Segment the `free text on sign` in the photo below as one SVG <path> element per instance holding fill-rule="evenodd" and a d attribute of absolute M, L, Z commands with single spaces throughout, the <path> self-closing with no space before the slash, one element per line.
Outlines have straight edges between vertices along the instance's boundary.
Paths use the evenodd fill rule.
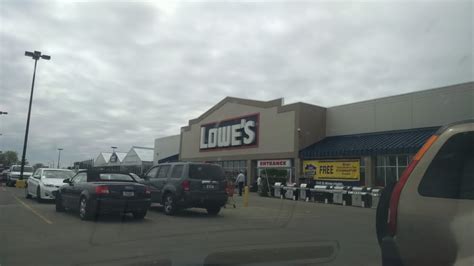
<path fill-rule="evenodd" d="M 309 160 L 303 162 L 303 167 L 304 175 L 309 178 L 313 178 L 314 180 L 327 181 L 360 181 L 360 160 L 355 159 L 353 160 Z"/>

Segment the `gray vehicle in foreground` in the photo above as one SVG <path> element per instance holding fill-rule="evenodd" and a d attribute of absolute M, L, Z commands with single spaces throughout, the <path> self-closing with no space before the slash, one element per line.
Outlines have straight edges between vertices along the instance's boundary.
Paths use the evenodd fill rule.
<path fill-rule="evenodd" d="M 178 209 L 185 208 L 205 208 L 210 215 L 217 215 L 228 200 L 226 190 L 227 183 L 224 176 L 224 172 L 221 166 L 212 164 L 202 163 L 180 162 L 178 163 L 171 163 L 161 164 L 152 168 L 145 174 L 140 182 L 149 186 L 152 192 L 152 202 L 163 204 L 165 214 L 170 215 L 174 214 Z"/>
<path fill-rule="evenodd" d="M 474 265 L 474 120 L 452 124 L 442 128 L 426 142 L 416 155 L 397 183 L 387 188 L 381 199 L 377 209 L 377 234 L 382 253 L 383 265 Z"/>

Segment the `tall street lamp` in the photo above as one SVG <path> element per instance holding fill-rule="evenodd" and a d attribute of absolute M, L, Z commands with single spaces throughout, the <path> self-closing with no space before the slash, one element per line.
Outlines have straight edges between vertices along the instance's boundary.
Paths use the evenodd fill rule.
<path fill-rule="evenodd" d="M 0 111 L 0 115 L 7 115 L 8 113 L 9 112 Z M 0 137 L 1 136 L 4 134 L 0 133 Z M 0 154 L 2 152 L 0 149 Z M 0 125 L 1 125 L 1 124 L 0 123 Z"/>
<path fill-rule="evenodd" d="M 0 115 L 7 115 L 8 113 L 9 112 L 0 111 Z M 2 135 L 1 133 L 0 136 Z"/>
<path fill-rule="evenodd" d="M 58 151 L 58 161 L 57 168 L 60 168 L 60 160 L 61 152 L 63 149 L 64 148 L 59 148 L 57 149 Z"/>
<path fill-rule="evenodd" d="M 30 51 L 25 51 L 25 56 L 31 57 L 35 61 L 34 65 L 34 69 L 32 83 L 30 97 L 28 113 L 27 120 L 25 135 L 23 149 L 21 164 L 20 179 L 23 179 L 23 176 L 25 161 L 27 146 L 28 137 L 30 120 L 31 111 L 33 96 L 34 88 L 37 63 L 39 59 L 49 60 L 52 58 L 48 55 L 42 55 L 40 51 L 28 52 Z"/>

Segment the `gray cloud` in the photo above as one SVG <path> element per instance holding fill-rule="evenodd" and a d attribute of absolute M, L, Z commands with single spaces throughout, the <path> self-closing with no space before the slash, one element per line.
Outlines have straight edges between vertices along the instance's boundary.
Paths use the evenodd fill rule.
<path fill-rule="evenodd" d="M 0 117 L 0 148 L 21 151 L 33 63 L 23 55 L 24 51 L 34 49 L 50 54 L 53 60 L 39 62 L 30 136 L 28 159 L 33 162 L 55 161 L 57 147 L 64 147 L 63 156 L 65 163 L 90 158 L 114 145 L 127 152 L 131 145 L 153 146 L 153 138 L 179 133 L 179 127 L 196 117 L 226 96 L 232 96 L 264 100 L 284 97 L 286 103 L 302 101 L 323 106 L 330 106 L 473 80 L 472 35 L 472 2 L 385 2 L 347 3 L 341 2 L 289 3 L 181 3 L 163 6 L 140 2 L 73 3 L 1 1 L 0 26 L 0 108 L 10 112 L 8 116 Z"/>

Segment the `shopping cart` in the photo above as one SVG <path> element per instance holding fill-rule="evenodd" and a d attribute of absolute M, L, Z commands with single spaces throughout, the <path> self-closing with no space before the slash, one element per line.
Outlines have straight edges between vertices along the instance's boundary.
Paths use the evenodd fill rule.
<path fill-rule="evenodd" d="M 225 209 L 227 205 L 232 205 L 234 209 L 235 207 L 236 209 L 236 203 L 233 196 L 234 195 L 235 185 L 233 181 L 228 179 L 226 188 L 226 192 L 228 196 L 228 198 L 225 206 L 224 207 Z"/>

